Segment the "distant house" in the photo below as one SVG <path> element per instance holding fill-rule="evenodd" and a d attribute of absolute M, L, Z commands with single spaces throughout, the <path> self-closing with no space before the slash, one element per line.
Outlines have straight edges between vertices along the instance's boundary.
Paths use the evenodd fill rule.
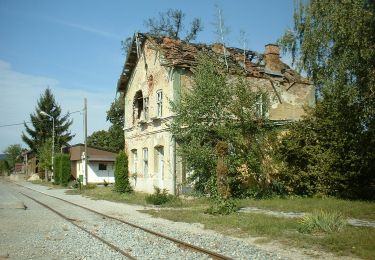
<path fill-rule="evenodd" d="M 200 51 L 204 50 L 222 57 L 226 54 L 231 74 L 244 73 L 250 85 L 268 92 L 270 96 L 270 107 L 268 111 L 261 100 L 257 101 L 257 110 L 274 124 L 279 125 L 298 120 L 305 114 L 304 106 L 315 106 L 315 88 L 310 81 L 300 75 L 286 64 L 280 60 L 279 47 L 274 44 L 265 45 L 265 52 L 262 54 L 237 48 L 227 47 L 224 54 L 222 45 L 218 44 L 207 45 L 190 43 L 165 37 L 156 37 L 148 34 L 136 33 L 133 38 L 117 87 L 117 91 L 122 93 L 125 103 L 124 125 L 125 149 L 129 157 L 129 173 L 136 177 L 133 185 L 135 190 L 152 193 L 155 186 L 168 189 L 169 193 L 178 194 L 179 188 L 186 180 L 188 174 L 185 169 L 183 161 L 176 153 L 176 148 L 178 144 L 168 128 L 176 115 L 171 111 L 170 101 L 177 101 L 184 89 L 188 89 L 192 86 L 194 68 L 197 55 Z"/>
<path fill-rule="evenodd" d="M 85 161 L 84 144 L 77 144 L 63 149 L 70 154 L 71 166 L 71 173 L 74 178 L 79 179 L 85 183 L 103 183 L 105 182 L 110 183 L 114 183 L 114 163 L 117 155 L 116 153 L 89 146 L 87 147 L 88 161 L 88 173 L 87 180 L 85 180 Z"/>

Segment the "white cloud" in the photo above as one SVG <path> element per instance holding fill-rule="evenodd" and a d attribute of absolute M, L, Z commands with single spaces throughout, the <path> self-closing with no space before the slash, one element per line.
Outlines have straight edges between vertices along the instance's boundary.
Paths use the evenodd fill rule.
<path fill-rule="evenodd" d="M 65 88 L 55 79 L 21 73 L 13 70 L 10 64 L 4 61 L 0 60 L 0 125 L 5 125 L 19 123 L 30 120 L 30 114 L 35 112 L 36 102 L 47 86 L 51 88 L 57 102 L 61 106 L 63 113 L 76 111 L 83 109 L 84 97 L 88 99 L 88 136 L 94 131 L 108 128 L 109 124 L 106 120 L 106 113 L 114 97 L 114 92 L 89 92 L 78 88 L 74 89 Z M 18 126 L 0 127 L 0 153 L 10 144 L 19 143 L 26 147 L 26 145 L 22 143 L 21 134 L 24 129 L 24 125 L 16 125 Z M 70 131 L 77 136 L 71 142 L 73 143 L 83 142 L 83 114 L 77 113 L 70 116 L 73 120 L 73 124 Z"/>

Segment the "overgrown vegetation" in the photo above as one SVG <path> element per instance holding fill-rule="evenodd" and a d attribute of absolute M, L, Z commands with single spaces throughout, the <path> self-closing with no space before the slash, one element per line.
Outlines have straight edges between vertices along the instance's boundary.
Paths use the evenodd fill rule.
<path fill-rule="evenodd" d="M 177 115 L 175 119 L 171 124 L 171 131 L 179 144 L 179 154 L 185 159 L 188 170 L 193 172 L 189 179 L 194 183 L 194 187 L 198 192 L 212 196 L 219 196 L 228 198 L 232 196 L 239 197 L 245 194 L 249 187 L 255 187 L 262 189 L 270 184 L 269 179 L 270 172 L 268 168 L 264 167 L 267 153 L 266 143 L 270 141 L 267 136 L 266 121 L 263 114 L 258 111 L 256 101 L 263 98 L 265 111 L 267 106 L 267 93 L 257 90 L 255 86 L 250 86 L 246 79 L 241 75 L 237 76 L 229 75 L 224 64 L 219 57 L 211 53 L 203 53 L 198 54 L 196 67 L 194 71 L 194 83 L 191 90 L 187 90 L 181 95 L 181 99 L 171 105 L 173 110 Z M 222 155 L 218 154 L 218 145 L 225 148 Z M 221 179 L 218 183 L 217 177 L 219 173 Z M 223 186 L 221 191 L 219 185 Z"/>
<path fill-rule="evenodd" d="M 154 186 L 154 194 L 151 194 L 147 195 L 145 199 L 148 204 L 159 205 L 165 204 L 175 199 L 177 199 L 176 197 L 170 194 L 167 193 L 169 192 L 165 189 L 162 190 L 158 187 Z"/>
<path fill-rule="evenodd" d="M 67 154 L 62 154 L 60 153 L 55 155 L 54 166 L 54 184 L 58 185 L 62 185 L 63 187 L 67 187 L 71 177 L 71 167 L 70 156 Z"/>
<path fill-rule="evenodd" d="M 280 159 L 284 163 L 280 180 L 289 193 L 303 195 L 325 194 L 348 198 L 375 199 L 375 104 L 374 100 L 375 86 L 375 7 L 374 1 L 360 0 L 348 1 L 313 0 L 306 2 L 301 1 L 296 7 L 294 29 L 287 32 L 281 40 L 285 50 L 290 51 L 299 68 L 306 71 L 318 88 L 318 94 L 320 98 L 315 109 L 309 110 L 305 119 L 292 125 L 281 144 L 280 150 Z"/>
<path fill-rule="evenodd" d="M 115 165 L 115 170 L 114 174 L 115 180 L 114 190 L 121 193 L 132 192 L 132 189 L 129 181 L 128 170 L 128 159 L 126 153 L 122 151 L 117 155 Z"/>
<path fill-rule="evenodd" d="M 303 248 L 303 251 L 310 250 L 319 255 L 319 251 L 326 252 L 331 252 L 340 256 L 354 256 L 366 259 L 372 259 L 375 253 L 373 245 L 375 242 L 375 228 L 355 227 L 347 225 L 339 232 L 327 233 L 321 233 L 318 235 L 307 234 L 299 232 L 300 225 L 298 219 L 282 218 L 278 218 L 261 214 L 238 213 L 227 215 L 211 215 L 205 214 L 205 209 L 181 209 L 179 210 L 142 210 L 155 217 L 159 217 L 178 222 L 197 223 L 203 224 L 206 229 L 214 230 L 227 235 L 244 238 L 249 238 L 249 236 L 261 237 L 259 244 L 273 241 L 272 246 L 276 242 L 280 243 L 285 247 Z"/>
<path fill-rule="evenodd" d="M 320 233 L 336 233 L 341 231 L 347 224 L 347 220 L 341 214 L 336 212 L 316 211 L 317 212 L 307 214 L 299 221 L 299 225 L 300 225 L 298 230 L 303 233 L 315 233 L 313 234 Z"/>

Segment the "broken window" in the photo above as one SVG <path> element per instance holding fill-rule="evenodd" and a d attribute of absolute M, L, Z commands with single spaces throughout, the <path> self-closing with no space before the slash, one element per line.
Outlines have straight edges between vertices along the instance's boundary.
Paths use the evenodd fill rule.
<path fill-rule="evenodd" d="M 158 118 L 162 117 L 162 103 L 163 95 L 162 90 L 159 90 L 156 92 L 157 96 L 157 117 L 160 117 Z"/>
<path fill-rule="evenodd" d="M 134 97 L 133 106 L 133 123 L 134 123 L 136 119 L 141 119 L 141 117 L 144 107 L 143 102 L 143 98 L 142 91 L 140 90 L 138 91 L 137 91 Z"/>

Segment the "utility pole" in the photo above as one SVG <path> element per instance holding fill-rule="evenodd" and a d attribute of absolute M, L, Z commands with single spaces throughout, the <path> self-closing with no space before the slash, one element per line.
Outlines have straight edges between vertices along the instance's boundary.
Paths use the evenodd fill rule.
<path fill-rule="evenodd" d="M 85 139 L 84 144 L 85 162 L 85 180 L 86 186 L 88 183 L 88 162 L 87 145 L 87 98 L 84 98 L 84 137 Z"/>

